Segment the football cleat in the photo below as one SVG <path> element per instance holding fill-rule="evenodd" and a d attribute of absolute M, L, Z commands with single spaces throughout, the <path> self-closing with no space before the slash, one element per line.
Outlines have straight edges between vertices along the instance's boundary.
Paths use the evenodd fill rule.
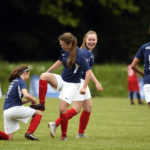
<path fill-rule="evenodd" d="M 50 134 L 52 138 L 54 138 L 57 126 L 56 128 L 56 126 L 55 122 L 50 122 L 49 121 L 48 126 L 50 130 Z"/>
<path fill-rule="evenodd" d="M 67 141 L 67 137 L 63 137 L 63 135 L 60 139 L 60 140 L 65 141 Z"/>
<path fill-rule="evenodd" d="M 79 134 L 75 137 L 78 138 L 87 138 L 89 137 L 81 133 L 77 133 Z"/>
<path fill-rule="evenodd" d="M 45 109 L 44 105 L 42 104 L 38 104 L 36 105 L 30 105 L 30 107 L 37 110 L 41 110 L 44 111 Z"/>
<path fill-rule="evenodd" d="M 34 134 L 29 133 L 25 133 L 25 138 L 30 139 L 28 140 L 33 140 L 38 141 L 40 140 L 33 135 Z"/>

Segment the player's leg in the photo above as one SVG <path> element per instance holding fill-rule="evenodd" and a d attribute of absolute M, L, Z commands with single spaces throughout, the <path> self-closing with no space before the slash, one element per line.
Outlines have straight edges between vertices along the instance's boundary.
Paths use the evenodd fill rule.
<path fill-rule="evenodd" d="M 130 104 L 134 105 L 132 104 L 134 104 L 133 96 L 134 92 L 133 91 L 129 91 Z"/>
<path fill-rule="evenodd" d="M 1 131 L 0 132 L 0 140 L 11 140 L 13 136 L 12 132 L 11 134 L 6 134 L 5 132 Z"/>
<path fill-rule="evenodd" d="M 32 140 L 40 140 L 36 138 L 33 134 L 39 125 L 42 117 L 42 112 L 39 110 L 35 110 L 35 112 L 33 116 L 28 129 L 25 135 L 25 138 Z"/>
<path fill-rule="evenodd" d="M 78 114 L 81 110 L 83 103 L 82 101 L 73 101 L 72 104 L 72 108 L 69 109 L 69 111 L 68 109 L 66 113 L 68 117 L 68 120 L 72 118 L 74 116 Z M 48 126 L 50 129 L 50 133 L 52 137 L 53 138 L 54 138 L 56 130 L 57 127 L 61 124 L 61 120 L 59 116 L 55 121 L 56 122 L 50 122 L 49 121 Z"/>
<path fill-rule="evenodd" d="M 47 83 L 49 83 L 52 87 L 56 89 L 58 84 L 57 81 L 57 80 L 54 74 L 50 73 L 42 73 L 40 77 L 39 84 L 39 96 L 40 104 L 43 104 L 45 107 L 45 101 L 47 90 Z"/>
<path fill-rule="evenodd" d="M 61 139 L 64 140 L 67 138 L 67 134 L 68 120 L 67 110 L 69 106 L 69 104 L 63 100 L 60 100 L 60 104 L 59 108 L 60 114 L 61 130 L 62 132 Z"/>
<path fill-rule="evenodd" d="M 136 94 L 138 100 L 138 104 L 142 104 L 141 97 L 139 91 L 137 91 Z"/>
<path fill-rule="evenodd" d="M 87 137 L 84 135 L 85 131 L 85 130 L 88 124 L 92 109 L 92 103 L 91 99 L 88 99 L 84 101 L 83 106 L 83 110 L 80 116 L 79 127 L 77 138 L 78 136 L 78 138 L 83 137 Z"/>

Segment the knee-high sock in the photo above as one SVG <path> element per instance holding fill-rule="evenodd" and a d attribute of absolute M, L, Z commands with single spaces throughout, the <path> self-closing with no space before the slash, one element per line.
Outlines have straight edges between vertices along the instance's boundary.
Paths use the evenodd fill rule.
<path fill-rule="evenodd" d="M 79 131 L 77 132 L 84 134 L 84 130 L 86 129 L 89 119 L 91 113 L 89 112 L 83 111 L 80 117 Z"/>
<path fill-rule="evenodd" d="M 34 132 L 37 128 L 39 124 L 42 117 L 42 115 L 35 115 L 32 119 L 30 123 L 29 127 L 27 131 L 27 133 L 32 133 L 30 134 L 34 133 Z"/>
<path fill-rule="evenodd" d="M 45 99 L 47 91 L 47 81 L 43 80 L 39 80 L 39 97 L 40 103 L 44 105 L 45 107 Z"/>
<path fill-rule="evenodd" d="M 77 114 L 77 113 L 74 108 L 69 109 L 67 112 L 66 112 L 68 116 L 68 120 L 72 118 L 73 116 Z M 61 120 L 60 117 L 56 119 L 55 123 L 57 127 L 61 124 Z"/>
<path fill-rule="evenodd" d="M 68 119 L 68 117 L 67 113 L 63 114 L 60 114 L 61 125 L 62 137 L 66 137 L 67 135 Z"/>
<path fill-rule="evenodd" d="M 2 131 L 0 131 L 0 140 L 9 140 L 9 136 L 4 132 Z"/>

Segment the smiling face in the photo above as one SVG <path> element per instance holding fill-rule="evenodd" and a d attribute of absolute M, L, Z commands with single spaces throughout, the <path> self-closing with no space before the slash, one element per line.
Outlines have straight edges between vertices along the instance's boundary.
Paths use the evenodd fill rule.
<path fill-rule="evenodd" d="M 93 47 L 94 49 L 97 43 L 97 35 L 95 34 L 89 34 L 88 36 L 87 34 L 86 42 L 85 40 L 86 46 L 89 48 L 87 49 L 93 50 Z"/>
<path fill-rule="evenodd" d="M 66 42 L 60 40 L 60 44 L 61 48 L 65 49 L 64 50 L 69 52 L 69 51 L 72 47 L 72 43 L 67 44 Z"/>

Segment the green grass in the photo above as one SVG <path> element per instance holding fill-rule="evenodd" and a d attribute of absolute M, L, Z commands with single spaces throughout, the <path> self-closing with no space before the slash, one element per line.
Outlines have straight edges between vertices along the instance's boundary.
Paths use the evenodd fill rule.
<path fill-rule="evenodd" d="M 49 130 L 47 127 L 47 123 L 50 121 L 54 121 L 58 116 L 59 99 L 47 99 L 46 104 L 46 110 L 43 114 L 43 117 L 40 125 L 37 130 L 34 134 L 41 140 L 37 142 L 35 141 L 29 141 L 24 138 L 24 134 L 29 126 L 29 122 L 27 125 L 21 124 L 21 129 L 17 131 L 14 135 L 13 141 L 0 141 L 0 150 L 45 150 L 79 150 L 77 149 L 84 150 L 150 150 L 150 110 L 147 105 L 138 105 L 136 100 L 134 106 L 129 104 L 129 100 L 126 98 L 115 98 L 110 97 L 100 98 L 93 98 L 93 110 L 86 132 L 88 138 L 84 139 L 78 139 L 75 137 L 77 133 L 78 129 L 78 125 L 79 115 L 76 116 L 69 121 L 68 134 L 68 141 L 60 141 L 60 127 L 57 129 L 56 136 L 53 140 L 49 134 Z M 3 125 L 2 110 L 3 100 L 0 100 L 0 130 L 3 130 Z"/>

